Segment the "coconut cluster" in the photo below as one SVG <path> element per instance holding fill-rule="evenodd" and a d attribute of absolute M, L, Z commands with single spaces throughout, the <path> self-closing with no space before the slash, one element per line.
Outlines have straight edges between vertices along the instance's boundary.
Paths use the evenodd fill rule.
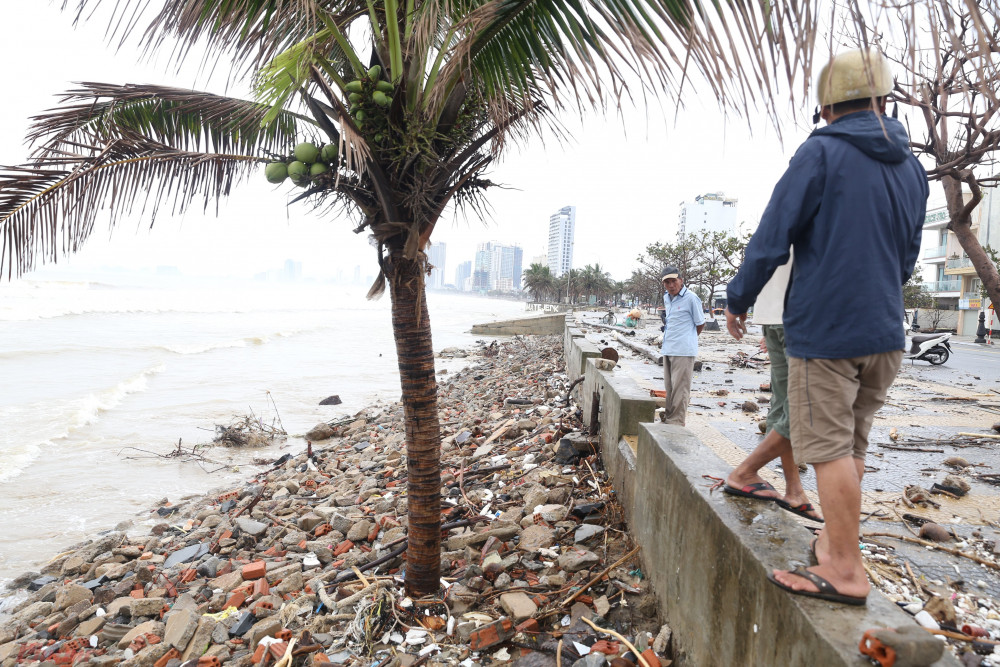
<path fill-rule="evenodd" d="M 269 182 L 277 184 L 284 182 L 285 178 L 290 178 L 295 185 L 306 187 L 318 177 L 329 172 L 330 166 L 336 164 L 338 156 L 338 148 L 336 144 L 325 144 L 321 148 L 310 142 L 304 142 L 297 145 L 294 149 L 292 155 L 288 156 L 285 161 L 270 162 L 265 169 L 265 176 Z"/>
<path fill-rule="evenodd" d="M 349 112 L 357 127 L 373 138 L 376 143 L 380 143 L 383 139 L 383 132 L 387 126 L 386 110 L 392 103 L 393 99 L 391 95 L 394 91 L 392 83 L 381 79 L 382 69 L 379 65 L 374 65 L 367 71 L 367 75 L 347 83 L 345 87 L 349 104 Z"/>

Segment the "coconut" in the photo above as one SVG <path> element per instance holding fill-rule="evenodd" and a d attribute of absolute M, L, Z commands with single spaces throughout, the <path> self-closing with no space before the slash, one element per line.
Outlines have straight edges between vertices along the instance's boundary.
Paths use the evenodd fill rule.
<path fill-rule="evenodd" d="M 304 142 L 297 145 L 294 150 L 294 153 L 296 160 L 309 164 L 316 162 L 319 157 L 320 151 L 316 145 L 310 142 Z"/>
<path fill-rule="evenodd" d="M 301 185 L 308 182 L 309 178 L 310 166 L 300 161 L 294 161 L 288 165 L 288 174 L 292 181 L 297 185 Z"/>
<path fill-rule="evenodd" d="M 337 144 L 325 144 L 322 148 L 320 158 L 322 162 L 329 164 L 334 164 L 337 160 L 339 150 Z"/>
<path fill-rule="evenodd" d="M 373 65 L 368 71 L 368 78 L 373 81 L 379 80 L 381 75 L 381 67 L 378 65 Z"/>
<path fill-rule="evenodd" d="M 380 91 L 376 90 L 373 94 L 372 98 L 375 103 L 376 104 L 381 107 L 387 107 L 391 98 L 390 98 Z"/>
<path fill-rule="evenodd" d="M 317 162 L 310 166 L 310 175 L 314 177 L 329 171 L 329 167 L 325 164 L 321 162 Z"/>
<path fill-rule="evenodd" d="M 360 93 L 353 93 L 353 92 L 348 95 L 348 99 L 351 104 L 355 104 L 360 103 L 363 99 L 363 95 Z"/>
<path fill-rule="evenodd" d="M 363 90 L 363 83 L 359 80 L 355 80 L 348 82 L 345 86 L 345 90 L 349 93 L 361 93 Z"/>
<path fill-rule="evenodd" d="M 381 80 L 376 83 L 376 90 L 380 91 L 386 94 L 391 94 L 394 90 L 394 86 L 390 82 Z"/>
<path fill-rule="evenodd" d="M 354 117 L 358 122 L 362 122 L 366 119 L 366 115 L 364 111 L 359 109 L 355 112 Z"/>
<path fill-rule="evenodd" d="M 265 176 L 268 181 L 275 184 L 282 183 L 288 176 L 288 168 L 286 164 L 282 162 L 272 162 L 267 165 L 265 169 Z"/>

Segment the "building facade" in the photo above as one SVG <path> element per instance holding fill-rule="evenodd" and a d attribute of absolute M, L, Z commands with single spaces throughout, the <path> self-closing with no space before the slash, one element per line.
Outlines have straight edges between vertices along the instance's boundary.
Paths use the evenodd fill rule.
<path fill-rule="evenodd" d="M 518 245 L 506 245 L 493 241 L 478 245 L 473 268 L 471 290 L 478 292 L 498 291 L 505 292 L 520 291 L 521 283 L 523 256 L 523 251 Z"/>
<path fill-rule="evenodd" d="M 431 273 L 426 284 L 428 288 L 435 289 L 442 289 L 445 284 L 446 250 L 446 243 L 431 243 L 427 248 L 428 261 L 432 267 Z"/>
<path fill-rule="evenodd" d="M 687 234 L 697 234 L 704 231 L 717 232 L 736 233 L 738 227 L 737 214 L 737 199 L 727 197 L 721 192 L 698 195 L 693 202 L 685 202 L 681 204 L 678 225 L 678 237 L 682 237 Z"/>
<path fill-rule="evenodd" d="M 465 291 L 471 291 L 471 285 L 470 280 L 472 272 L 472 261 L 466 261 L 459 264 L 455 272 L 455 286 L 458 290 Z"/>
<path fill-rule="evenodd" d="M 575 228 L 575 206 L 568 206 L 562 208 L 551 216 L 549 222 L 548 253 L 548 264 L 551 274 L 555 277 L 560 277 L 569 271 L 572 267 L 572 262 Z"/>
<path fill-rule="evenodd" d="M 959 335 L 974 335 L 978 327 L 979 312 L 985 312 L 987 327 L 992 316 L 995 330 L 1000 328 L 1000 322 L 994 312 L 990 310 L 990 300 L 982 295 L 982 283 L 957 237 L 947 226 L 950 218 L 944 206 L 928 210 L 924 223 L 921 254 L 924 280 L 928 291 L 937 301 L 938 307 L 946 309 L 957 308 L 958 314 L 956 330 Z M 983 188 L 984 198 L 972 213 L 972 231 L 984 247 L 1000 248 L 1000 188 Z M 965 193 L 966 202 L 972 195 Z"/>

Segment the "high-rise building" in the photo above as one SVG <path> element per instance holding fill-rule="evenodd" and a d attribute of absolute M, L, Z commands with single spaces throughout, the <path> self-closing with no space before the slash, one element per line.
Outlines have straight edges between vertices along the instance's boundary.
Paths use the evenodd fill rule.
<path fill-rule="evenodd" d="M 432 267 L 431 273 L 427 281 L 427 288 L 440 289 L 444 287 L 445 281 L 446 249 L 446 243 L 441 243 L 433 243 L 428 246 L 427 251 L 428 260 Z"/>
<path fill-rule="evenodd" d="M 572 268 L 572 261 L 575 225 L 575 206 L 568 206 L 562 208 L 550 217 L 549 224 L 548 251 L 548 264 L 551 274 L 555 277 L 560 277 Z"/>
<path fill-rule="evenodd" d="M 472 270 L 472 261 L 466 261 L 459 264 L 455 272 L 455 286 L 462 291 L 468 291 L 471 289 L 471 285 L 466 286 L 466 282 L 471 278 Z"/>
<path fill-rule="evenodd" d="M 479 245 L 476 253 L 474 266 L 472 272 L 472 290 L 481 292 L 488 291 L 500 291 L 507 292 L 519 290 L 521 282 L 523 255 L 523 251 L 518 245 L 505 245 L 494 241 Z"/>
<path fill-rule="evenodd" d="M 678 236 L 682 237 L 686 234 L 696 234 L 703 231 L 735 233 L 738 225 L 737 218 L 737 198 L 726 198 L 723 192 L 698 195 L 693 202 L 685 202 L 681 204 L 678 227 Z"/>

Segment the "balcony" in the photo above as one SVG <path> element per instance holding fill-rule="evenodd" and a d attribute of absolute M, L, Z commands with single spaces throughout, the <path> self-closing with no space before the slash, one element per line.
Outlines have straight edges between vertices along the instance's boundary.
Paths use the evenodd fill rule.
<path fill-rule="evenodd" d="M 961 297 L 962 299 L 969 300 L 981 299 L 983 297 L 979 291 L 975 291 L 973 292 L 964 292 Z"/>
<path fill-rule="evenodd" d="M 972 264 L 971 260 L 967 257 L 951 258 L 946 260 L 945 269 L 944 273 L 947 275 L 974 275 L 976 271 Z"/>
<path fill-rule="evenodd" d="M 946 246 L 943 245 L 935 248 L 928 248 L 923 251 L 923 259 L 942 258 L 946 255 Z"/>
<path fill-rule="evenodd" d="M 925 282 L 924 285 L 927 292 L 938 294 L 936 293 L 951 292 L 958 293 L 961 291 L 962 283 L 961 279 L 954 280 L 949 280 Z"/>

